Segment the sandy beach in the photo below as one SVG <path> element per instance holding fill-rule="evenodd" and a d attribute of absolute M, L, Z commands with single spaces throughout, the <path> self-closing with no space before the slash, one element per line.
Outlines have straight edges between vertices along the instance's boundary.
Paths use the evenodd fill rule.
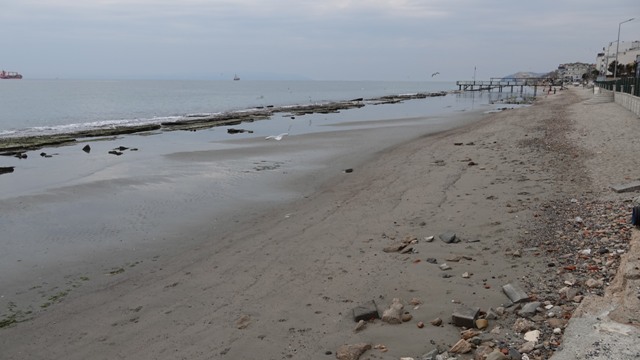
<path fill-rule="evenodd" d="M 6 239 L 26 237 L 20 256 L 0 278 L 5 287 L 0 298 L 6 327 L 0 328 L 0 354 L 7 359 L 334 359 L 342 344 L 370 344 L 360 359 L 418 358 L 431 351 L 446 352 L 461 339 L 461 327 L 451 322 L 453 312 L 476 308 L 489 324 L 468 354 L 451 354 L 461 360 L 503 349 L 524 353 L 524 332 L 512 328 L 521 305 L 512 304 L 501 288 L 514 283 L 542 306 L 558 313 L 551 317 L 536 311 L 529 317 L 542 338 L 528 353 L 529 359 L 546 359 L 562 346 L 562 330 L 584 297 L 601 295 L 614 276 L 632 233 L 628 220 L 633 193 L 614 193 L 608 186 L 639 179 L 636 154 L 640 137 L 637 116 L 613 103 L 591 105 L 583 102 L 593 96 L 590 89 L 573 88 L 539 98 L 533 106 L 487 114 L 480 111 L 460 113 L 425 130 L 417 119 L 403 119 L 407 126 L 306 135 L 268 143 L 263 141 L 231 158 L 225 150 L 225 161 L 242 163 L 247 172 L 222 177 L 225 167 L 215 160 L 224 154 L 207 148 L 181 151 L 181 135 L 176 135 L 161 157 L 148 157 L 144 151 L 127 153 L 128 161 L 75 168 L 90 185 L 61 177 L 56 191 L 0 200 Z M 52 246 L 36 251 L 37 241 L 49 228 L 66 227 L 64 231 L 87 236 L 87 244 L 72 255 L 54 254 L 65 269 L 39 281 L 20 282 L 46 268 L 43 263 L 66 238 L 47 238 Z M 374 301 L 381 316 L 397 297 L 408 315 L 400 325 L 372 319 L 356 332 L 353 309 Z M 227 195 L 215 198 L 206 194 L 206 183 L 217 181 L 229 182 Z M 232 202 L 238 206 L 218 213 L 210 211 L 211 201 Z M 52 169 L 40 159 L 31 169 L 33 177 Z M 258 173 L 264 176 L 264 187 L 254 188 L 248 178 Z M 96 230 L 94 202 L 100 202 L 101 230 Z M 446 243 L 439 235 L 453 232 L 460 242 Z M 368 151 L 343 156 L 354 143 Z M 302 164 L 290 153 L 308 147 Z M 119 180 L 117 175 L 134 171 L 144 175 Z M 118 144 L 112 141 L 92 144 L 103 150 Z M 58 152 L 80 157 L 77 149 L 59 148 Z M 142 147 L 158 137 L 139 138 L 135 145 Z M 239 194 L 251 194 L 252 201 L 244 204 L 237 200 Z M 573 296 L 561 291 L 572 280 Z M 19 189 L 29 193 L 28 175 Z M 29 226 L 31 216 L 39 218 L 39 226 Z M 189 218 L 175 216 L 188 210 Z M 397 143 L 408 135 L 412 141 Z M 57 270 L 61 264 L 46 264 Z M 430 324 L 439 317 L 441 325 Z"/>

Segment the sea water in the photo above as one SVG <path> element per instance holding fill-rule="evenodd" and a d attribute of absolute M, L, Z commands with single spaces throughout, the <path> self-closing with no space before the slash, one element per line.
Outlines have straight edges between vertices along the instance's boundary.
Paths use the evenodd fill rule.
<path fill-rule="evenodd" d="M 308 104 L 411 93 L 444 91 L 453 90 L 456 85 L 452 82 L 393 82 L 359 81 L 204 81 L 135 80 L 0 80 L 0 136 L 22 136 L 69 132 L 113 126 L 137 125 L 179 120 L 193 114 L 212 114 L 272 105 L 277 106 Z"/>

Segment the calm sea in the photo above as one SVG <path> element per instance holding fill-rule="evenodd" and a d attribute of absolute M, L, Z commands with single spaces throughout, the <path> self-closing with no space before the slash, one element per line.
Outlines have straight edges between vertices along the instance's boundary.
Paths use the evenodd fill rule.
<path fill-rule="evenodd" d="M 452 90 L 456 88 L 454 82 L 392 82 L 358 81 L 342 82 L 334 81 L 197 81 L 131 80 L 4 80 L 0 82 L 0 137 L 27 136 L 66 132 L 105 127 L 147 124 L 180 119 L 192 114 L 210 114 L 254 108 L 258 106 L 281 106 L 376 97 L 380 96 Z"/>

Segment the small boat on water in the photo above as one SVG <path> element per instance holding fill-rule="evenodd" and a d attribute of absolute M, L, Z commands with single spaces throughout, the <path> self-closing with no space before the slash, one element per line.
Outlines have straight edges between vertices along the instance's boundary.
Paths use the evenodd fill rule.
<path fill-rule="evenodd" d="M 241 79 L 236 75 L 238 74 L 235 74 L 233 79 L 234 81 L 238 81 Z"/>
<path fill-rule="evenodd" d="M 0 72 L 0 79 L 22 79 L 23 76 L 20 74 L 16 72 L 8 72 L 3 70 L 1 71 Z"/>

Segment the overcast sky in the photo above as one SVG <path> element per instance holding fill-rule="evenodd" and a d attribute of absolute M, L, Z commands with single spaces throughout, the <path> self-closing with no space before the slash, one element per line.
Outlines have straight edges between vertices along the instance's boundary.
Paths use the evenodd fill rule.
<path fill-rule="evenodd" d="M 621 26 L 621 41 L 640 40 L 640 0 L 338 0 L 2 0 L 0 8 L 0 69 L 18 71 L 28 78 L 120 79 L 141 78 L 202 79 L 230 79 L 235 72 L 244 79 L 281 78 L 303 78 L 317 80 L 464 80 L 473 78 L 475 66 L 477 79 L 502 76 L 519 71 L 546 72 L 553 70 L 561 63 L 576 61 L 594 63 L 596 55 L 608 43 L 617 39 L 619 23 L 633 17 L 638 18 Z"/>

